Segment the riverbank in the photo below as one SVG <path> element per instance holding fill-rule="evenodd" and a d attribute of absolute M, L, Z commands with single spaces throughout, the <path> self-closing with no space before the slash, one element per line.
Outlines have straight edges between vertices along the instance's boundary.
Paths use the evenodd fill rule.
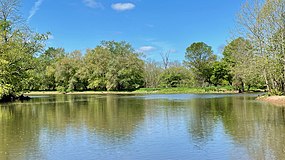
<path fill-rule="evenodd" d="M 155 94 L 194 94 L 211 93 L 237 93 L 239 92 L 235 90 L 231 87 L 204 87 L 190 88 L 178 87 L 176 88 L 142 88 L 138 90 L 134 91 L 134 93 L 138 93 Z"/>
<path fill-rule="evenodd" d="M 260 96 L 262 97 L 258 97 L 257 100 L 265 102 L 278 106 L 284 106 L 285 108 L 285 96 Z"/>
<path fill-rule="evenodd" d="M 91 94 L 98 95 L 115 94 L 120 94 L 124 95 L 129 94 L 138 94 L 134 92 L 119 92 L 103 91 L 84 91 L 72 92 L 64 93 L 56 91 L 33 91 L 31 92 L 23 94 L 27 96 L 40 95 L 58 95 L 62 94 L 71 95 L 87 95 Z"/>
<path fill-rule="evenodd" d="M 212 93 L 226 93 L 224 94 L 231 93 L 237 93 L 239 92 L 231 89 L 219 88 L 214 88 L 207 87 L 205 88 L 142 88 L 138 90 L 134 91 L 126 92 L 128 91 L 81 91 L 64 93 L 56 91 L 34 91 L 27 93 L 23 94 L 27 96 L 38 95 L 56 95 L 60 94 L 75 95 L 82 95 L 87 94 L 100 95 L 105 94 L 103 95 L 110 94 L 127 94 L 131 95 L 140 94 L 193 94 Z"/>

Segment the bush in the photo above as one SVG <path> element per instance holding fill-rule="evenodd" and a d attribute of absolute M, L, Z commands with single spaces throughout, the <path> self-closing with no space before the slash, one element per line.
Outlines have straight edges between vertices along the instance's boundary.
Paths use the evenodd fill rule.
<path fill-rule="evenodd" d="M 57 88 L 56 86 L 56 90 L 62 93 L 63 93 L 67 92 L 67 89 L 66 88 L 62 86 L 58 86 Z"/>
<path fill-rule="evenodd" d="M 12 85 L 6 84 L 0 84 L 0 99 L 1 99 L 5 96 L 11 95 L 13 92 L 12 87 L 13 89 Z"/>

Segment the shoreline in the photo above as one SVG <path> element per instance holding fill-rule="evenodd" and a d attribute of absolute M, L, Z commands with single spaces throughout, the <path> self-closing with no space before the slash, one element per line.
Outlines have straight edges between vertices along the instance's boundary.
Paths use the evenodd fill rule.
<path fill-rule="evenodd" d="M 30 91 L 32 92 L 24 93 L 25 96 L 42 95 L 109 95 L 107 94 L 114 95 L 130 95 L 147 94 L 237 94 L 239 93 L 235 91 L 217 92 L 212 91 L 208 92 L 158 92 L 160 91 L 140 92 L 135 91 L 131 92 L 123 91 L 122 92 L 118 91 L 86 91 L 72 92 L 64 93 L 56 91 Z"/>
<path fill-rule="evenodd" d="M 33 92 L 25 93 L 24 94 L 25 96 L 42 95 L 101 95 L 114 94 L 112 95 L 119 94 L 131 95 L 138 94 L 143 94 L 143 93 L 127 92 L 115 92 L 99 91 L 88 91 L 76 92 L 72 92 L 64 93 L 56 91 L 31 91 Z"/>
<path fill-rule="evenodd" d="M 140 92 L 132 91 L 134 92 L 121 91 L 123 92 L 115 91 L 84 91 L 64 93 L 56 91 L 31 91 L 33 92 L 25 93 L 24 96 L 49 95 L 131 95 L 150 94 L 237 94 L 239 93 L 235 91 L 229 92 L 230 91 L 224 92 L 203 92 L 205 93 L 197 92 L 174 92 L 164 93 L 157 91 L 144 92 Z M 270 104 L 282 107 L 285 107 L 285 96 L 261 96 L 256 98 L 257 101 L 265 102 Z"/>
<path fill-rule="evenodd" d="M 256 100 L 264 102 L 278 106 L 283 107 L 285 107 L 285 96 L 260 96 L 262 97 L 257 97 Z"/>
<path fill-rule="evenodd" d="M 106 95 L 110 94 L 117 95 L 130 95 L 151 94 L 239 94 L 239 91 L 234 89 L 232 86 L 225 86 L 223 87 L 185 87 L 165 88 L 141 88 L 137 90 L 131 91 L 95 91 L 89 90 L 85 91 L 81 91 L 65 92 L 65 93 L 57 91 L 43 91 L 45 90 L 39 91 L 30 91 L 26 93 L 23 94 L 27 96 L 32 95 L 60 95 L 64 94 L 69 95 L 88 95 L 86 94 L 93 95 Z M 249 93 L 264 92 L 264 90 L 256 89 L 244 92 L 245 93 Z"/>

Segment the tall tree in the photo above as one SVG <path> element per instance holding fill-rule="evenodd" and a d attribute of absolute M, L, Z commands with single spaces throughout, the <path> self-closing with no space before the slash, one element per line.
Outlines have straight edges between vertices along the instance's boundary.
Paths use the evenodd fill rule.
<path fill-rule="evenodd" d="M 212 48 L 203 42 L 197 42 L 199 43 L 194 43 L 192 44 L 186 49 L 185 60 L 186 65 L 190 67 L 190 69 L 192 69 L 199 84 L 205 85 L 205 81 L 207 83 L 211 83 L 211 80 L 210 80 L 212 73 L 213 69 L 212 66 L 213 64 L 216 60 L 216 55 L 213 54 Z"/>
<path fill-rule="evenodd" d="M 160 54 L 162 59 L 162 63 L 165 70 L 166 69 L 169 67 L 170 64 L 170 60 L 169 57 L 170 51 L 166 51 L 168 52 L 161 52 Z"/>
<path fill-rule="evenodd" d="M 213 73 L 211 77 L 211 83 L 215 85 L 215 86 L 222 85 L 222 86 L 225 85 L 232 85 L 232 74 L 229 72 L 231 71 L 229 65 L 223 61 L 218 61 L 213 64 Z"/>
<path fill-rule="evenodd" d="M 84 81 L 81 81 L 79 74 L 79 72 L 78 72 L 83 65 L 82 53 L 79 51 L 73 51 L 58 61 L 57 62 L 55 66 L 55 79 L 57 86 L 57 90 L 64 92 L 69 91 L 81 90 L 85 89 L 84 85 Z"/>
<path fill-rule="evenodd" d="M 131 45 L 123 41 L 123 42 L 108 41 L 106 42 L 102 42 L 102 47 L 105 48 L 110 51 L 111 55 L 111 59 L 109 60 L 108 69 L 108 73 L 106 74 L 107 82 L 107 90 L 131 90 L 136 89 L 142 86 L 143 84 L 143 69 L 144 63 L 140 58 L 139 60 L 139 55 L 135 52 Z"/>
<path fill-rule="evenodd" d="M 157 88 L 159 85 L 160 81 L 159 77 L 163 70 L 160 64 L 159 63 L 152 60 L 149 60 L 145 62 L 144 71 L 144 79 L 145 85 L 143 85 L 147 88 Z"/>
<path fill-rule="evenodd" d="M 88 82 L 88 88 L 94 90 L 107 90 L 107 79 L 106 75 L 108 72 L 108 68 L 109 62 L 111 58 L 111 54 L 110 51 L 105 48 L 101 47 L 95 47 L 97 48 L 91 50 L 89 49 L 88 49 L 84 58 L 85 67 L 85 71 Z"/>
<path fill-rule="evenodd" d="M 32 79 L 30 88 L 31 88 L 34 90 L 55 90 L 56 88 L 56 82 L 55 78 L 56 66 L 57 62 L 64 58 L 66 54 L 63 48 L 56 48 L 50 47 L 45 51 L 40 56 L 36 58 L 37 60 L 37 66 L 35 70 L 33 72 L 33 79 Z"/>
<path fill-rule="evenodd" d="M 241 37 L 237 38 L 232 41 L 224 48 L 223 55 L 224 56 L 222 60 L 227 66 L 230 71 L 231 76 L 232 76 L 234 81 L 233 84 L 241 91 L 239 92 L 244 92 L 244 88 L 246 80 L 248 82 L 247 85 L 251 86 L 250 82 L 249 77 L 253 77 L 252 71 L 254 66 L 252 64 L 251 66 L 253 59 L 252 48 L 250 43 L 251 42 Z"/>
<path fill-rule="evenodd" d="M 23 93 L 28 87 L 29 82 L 31 77 L 31 71 L 35 68 L 36 64 L 35 58 L 35 54 L 42 50 L 44 46 L 43 42 L 47 39 L 48 35 L 39 34 L 31 32 L 23 23 L 19 23 L 19 19 L 21 19 L 18 13 L 19 7 L 19 1 L 15 0 L 0 0 L 0 68 L 1 73 L 0 76 L 0 99 L 9 99 Z"/>
<path fill-rule="evenodd" d="M 88 77 L 88 81 L 89 85 L 87 86 L 91 89 L 108 90 L 120 91 L 121 90 L 131 90 L 139 88 L 143 85 L 144 63 L 139 57 L 139 56 L 134 50 L 130 44 L 125 42 L 104 41 L 98 46 L 92 50 L 88 50 L 85 58 L 85 62 L 87 67 Z"/>
<path fill-rule="evenodd" d="M 242 33 L 243 36 L 250 40 L 253 47 L 253 53 L 256 60 L 255 63 L 260 65 L 258 68 L 262 69 L 260 75 L 264 80 L 268 89 L 273 92 L 280 93 L 285 93 L 285 47 L 284 43 L 285 41 L 285 19 L 285 0 L 255 0 L 253 1 L 247 1 L 242 8 L 239 15 L 238 20 L 240 27 L 239 33 Z"/>

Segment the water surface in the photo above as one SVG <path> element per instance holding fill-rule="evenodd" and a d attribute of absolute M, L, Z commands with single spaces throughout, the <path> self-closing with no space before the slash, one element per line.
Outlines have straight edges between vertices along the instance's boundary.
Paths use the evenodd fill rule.
<path fill-rule="evenodd" d="M 184 160 L 193 159 L 226 159 L 285 159 L 285 109 L 253 100 L 258 95 L 246 94 L 237 95 L 233 94 L 169 94 L 166 95 L 57 95 L 33 97 L 32 101 L 6 104 L 0 105 L 0 159 L 24 160 L 35 159 L 51 160 L 74 159 L 92 160 L 97 159 L 122 159 L 126 160 L 131 159 L 154 160 L 177 159 Z"/>

